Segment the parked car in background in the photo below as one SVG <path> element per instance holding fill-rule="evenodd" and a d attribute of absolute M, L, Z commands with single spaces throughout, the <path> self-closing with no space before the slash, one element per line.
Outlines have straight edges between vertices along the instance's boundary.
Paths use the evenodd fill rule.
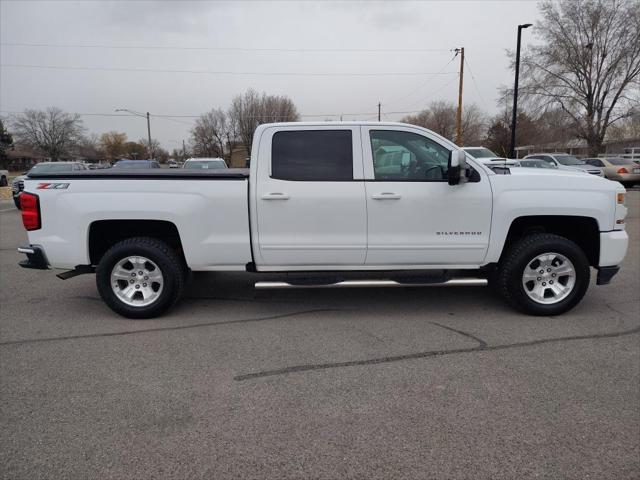
<path fill-rule="evenodd" d="M 135 160 L 123 159 L 118 161 L 114 164 L 112 168 L 121 169 L 140 169 L 157 168 L 161 168 L 159 164 L 156 160 Z"/>
<path fill-rule="evenodd" d="M 177 161 L 173 160 L 169 160 L 168 163 L 169 168 L 180 168 L 180 164 Z"/>
<path fill-rule="evenodd" d="M 630 158 L 609 157 L 602 158 L 589 158 L 585 159 L 586 163 L 593 166 L 602 168 L 606 178 L 623 183 L 625 185 L 632 185 L 640 182 L 640 166 Z"/>
<path fill-rule="evenodd" d="M 83 162 L 42 162 L 35 165 L 27 172 L 22 175 L 15 177 L 12 182 L 12 194 L 14 203 L 19 210 L 20 208 L 20 195 L 24 188 L 24 180 L 26 176 L 32 173 L 44 174 L 55 173 L 62 173 L 88 171 L 88 167 Z"/>
<path fill-rule="evenodd" d="M 8 185 L 8 183 L 9 175 L 7 170 L 0 170 L 0 187 L 4 187 Z"/>
<path fill-rule="evenodd" d="M 533 159 L 521 159 L 523 160 L 516 161 L 514 166 L 529 168 L 534 168 L 553 169 L 558 170 L 558 167 L 554 164 L 547 162 L 543 160 Z"/>
<path fill-rule="evenodd" d="M 474 158 L 480 160 L 505 160 L 505 157 L 501 157 L 489 149 L 485 147 L 479 146 L 481 147 L 463 147 L 463 150 Z"/>
<path fill-rule="evenodd" d="M 596 176 L 604 177 L 604 173 L 602 169 L 588 164 L 574 156 L 564 153 L 537 153 L 523 157 L 527 160 L 532 159 L 543 160 L 554 165 L 560 169 L 566 169 L 583 171 Z"/>
<path fill-rule="evenodd" d="M 228 167 L 224 159 L 220 158 L 191 158 L 186 160 L 183 166 L 184 169 L 207 169 L 211 170 L 224 169 L 228 168 Z"/>
<path fill-rule="evenodd" d="M 480 162 L 481 162 L 493 170 L 498 173 L 504 173 L 504 171 L 510 167 L 516 166 L 516 161 L 512 159 L 508 159 L 504 157 L 500 157 L 491 150 L 484 147 L 464 147 L 461 149 Z"/>

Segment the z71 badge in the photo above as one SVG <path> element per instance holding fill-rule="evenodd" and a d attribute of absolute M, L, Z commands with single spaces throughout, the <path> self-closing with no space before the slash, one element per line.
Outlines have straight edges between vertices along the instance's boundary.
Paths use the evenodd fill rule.
<path fill-rule="evenodd" d="M 35 188 L 40 189 L 66 189 L 69 187 L 69 183 L 39 183 L 37 187 Z"/>

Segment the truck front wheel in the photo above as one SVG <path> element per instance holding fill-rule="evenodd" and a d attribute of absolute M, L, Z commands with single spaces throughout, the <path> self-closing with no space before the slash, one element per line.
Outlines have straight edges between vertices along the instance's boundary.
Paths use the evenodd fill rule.
<path fill-rule="evenodd" d="M 516 309 L 531 315 L 558 315 L 570 310 L 582 299 L 589 285 L 590 273 L 589 263 L 582 249 L 572 241 L 554 234 L 534 234 L 525 237 L 511 246 L 502 259 L 498 267 L 497 278 L 497 287 L 504 298 Z"/>
<path fill-rule="evenodd" d="M 165 243 L 157 239 L 145 237 L 136 237 L 124 240 L 112 246 L 101 259 L 96 270 L 96 278 L 97 288 L 103 300 L 113 311 L 127 318 L 140 319 L 157 317 L 169 309 L 179 299 L 184 283 L 184 267 L 178 254 Z"/>

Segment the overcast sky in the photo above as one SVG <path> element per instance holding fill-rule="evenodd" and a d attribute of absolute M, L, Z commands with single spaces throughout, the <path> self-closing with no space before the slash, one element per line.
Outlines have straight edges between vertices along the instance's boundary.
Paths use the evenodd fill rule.
<path fill-rule="evenodd" d="M 406 1 L 354 2 L 308 1 L 304 2 L 108 1 L 0 1 L 0 114 L 50 106 L 84 114 L 113 114 L 117 108 L 185 117 L 152 118 L 152 135 L 171 151 L 188 138 L 192 117 L 215 107 L 227 109 L 233 96 L 250 88 L 291 97 L 305 120 L 343 119 L 373 119 L 380 100 L 384 119 L 399 120 L 408 111 L 418 111 L 433 100 L 457 101 L 458 58 L 452 62 L 452 49 L 463 45 L 468 63 L 465 69 L 465 103 L 474 103 L 490 113 L 496 112 L 497 87 L 513 82 L 505 50 L 515 48 L 517 24 L 537 22 L 538 14 L 536 1 Z M 84 116 L 83 121 L 89 131 L 98 134 L 112 130 L 124 131 L 132 141 L 146 137 L 146 122 L 140 117 Z M 533 40 L 532 29 L 525 31 L 525 42 Z"/>

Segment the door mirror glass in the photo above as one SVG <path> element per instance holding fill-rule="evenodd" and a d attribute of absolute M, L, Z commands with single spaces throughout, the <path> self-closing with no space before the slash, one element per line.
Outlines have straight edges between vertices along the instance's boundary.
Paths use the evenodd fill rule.
<path fill-rule="evenodd" d="M 448 181 L 449 185 L 456 185 L 460 183 L 464 183 L 466 180 L 466 173 L 467 169 L 466 156 L 465 152 L 461 150 L 455 150 L 450 152 L 448 164 Z"/>

